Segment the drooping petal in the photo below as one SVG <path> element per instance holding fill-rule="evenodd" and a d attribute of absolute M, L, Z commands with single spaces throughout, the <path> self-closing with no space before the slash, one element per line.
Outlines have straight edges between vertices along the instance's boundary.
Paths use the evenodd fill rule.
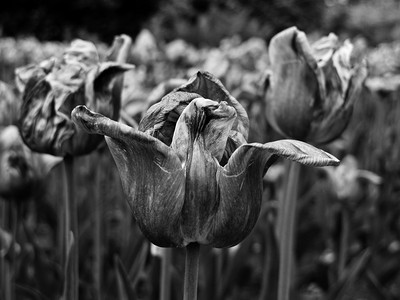
<path fill-rule="evenodd" d="M 214 218 L 214 223 L 211 228 L 209 239 L 212 247 L 227 247 L 232 246 L 240 242 L 247 236 L 254 226 L 257 220 L 260 210 L 262 195 L 262 179 L 269 166 L 275 161 L 278 156 L 307 165 L 314 166 L 320 166 L 335 165 L 339 162 L 336 158 L 329 154 L 308 144 L 299 141 L 291 140 L 282 140 L 264 144 L 255 143 L 243 145 L 234 152 L 228 163 L 224 168 L 220 168 L 217 174 L 217 180 L 219 185 L 220 197 L 220 204 Z"/>
<path fill-rule="evenodd" d="M 85 106 L 79 106 L 72 111 L 72 120 L 88 133 L 105 135 L 109 147 L 119 171 L 125 193 L 135 218 L 146 237 L 153 243 L 162 247 L 179 247 L 183 245 L 183 240 L 180 230 L 179 222 L 184 201 L 185 187 L 185 172 L 178 157 L 173 150 L 158 140 L 144 133 L 90 111 Z"/>

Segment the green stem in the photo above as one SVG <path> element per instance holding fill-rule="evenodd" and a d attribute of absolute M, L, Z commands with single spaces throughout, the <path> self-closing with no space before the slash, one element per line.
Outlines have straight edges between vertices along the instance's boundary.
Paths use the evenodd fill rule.
<path fill-rule="evenodd" d="M 294 268 L 294 246 L 295 232 L 296 212 L 298 192 L 298 185 L 300 170 L 300 164 L 293 162 L 289 162 L 287 182 L 285 182 L 283 198 L 280 202 L 278 218 L 279 255 L 279 263 L 280 261 L 278 284 L 278 300 L 289 300 L 290 296 L 291 280 Z"/>
<path fill-rule="evenodd" d="M 65 230 L 66 228 L 65 236 L 66 240 L 65 241 L 66 251 L 67 256 L 65 268 L 65 282 L 64 284 L 66 299 L 74 300 L 78 300 L 79 276 L 78 268 L 79 258 L 78 251 L 79 247 L 78 242 L 78 210 L 76 200 L 74 196 L 74 158 L 71 156 L 66 156 L 64 160 L 67 188 L 65 200 Z"/>
<path fill-rule="evenodd" d="M 343 207 L 341 211 L 341 236 L 339 253 L 338 264 L 338 277 L 339 281 L 344 275 L 345 267 L 347 259 L 347 254 L 349 238 L 350 224 L 349 216 L 349 212 L 347 208 Z"/>
<path fill-rule="evenodd" d="M 277 288 L 276 274 L 278 274 L 278 269 L 279 267 L 275 257 L 278 257 L 278 249 L 277 242 L 273 228 L 273 225 L 270 220 L 268 220 L 269 215 L 266 215 L 267 220 L 266 221 L 267 227 L 265 228 L 264 263 L 262 279 L 262 288 L 258 300 L 271 299 L 276 299 L 277 295 Z"/>
<path fill-rule="evenodd" d="M 171 269 L 172 249 L 170 248 L 162 248 L 161 263 L 161 278 L 160 295 L 159 299 L 162 300 L 168 300 L 170 299 L 171 289 Z"/>
<path fill-rule="evenodd" d="M 3 299 L 7 300 L 11 300 L 11 278 L 10 267 L 9 262 L 4 258 L 6 257 L 1 256 L 0 259 L 0 264 L 1 276 L 0 280 L 1 284 L 0 286 L 1 290 L 0 298 Z M 0 226 L 3 230 L 7 231 L 8 227 L 8 223 L 9 209 L 9 203 L 4 201 L 1 199 L 0 203 L 2 210 L 1 221 Z"/>
<path fill-rule="evenodd" d="M 18 227 L 18 220 L 19 210 L 17 201 L 14 201 L 10 203 L 12 214 L 12 229 L 11 227 L 12 235 L 12 242 L 10 247 L 11 253 L 11 261 L 10 265 L 11 273 L 11 278 L 10 282 L 11 292 L 10 290 L 11 299 L 16 299 L 15 290 L 15 285 L 17 272 L 16 263 L 16 251 Z"/>
<path fill-rule="evenodd" d="M 101 170 L 100 165 L 97 165 L 95 172 L 96 172 L 96 181 L 95 185 L 94 208 L 94 228 L 93 232 L 94 248 L 94 254 L 93 273 L 94 279 L 95 299 L 101 300 L 102 296 L 101 289 L 101 272 L 102 268 L 101 245 L 101 219 L 102 215 L 101 202 L 101 194 L 102 196 L 101 187 Z M 94 157 L 99 161 L 101 160 L 101 153 L 98 152 Z"/>
<path fill-rule="evenodd" d="M 192 243 L 186 246 L 185 274 L 184 277 L 184 300 L 197 300 L 198 275 L 199 261 L 199 255 L 200 245 L 197 243 Z"/>

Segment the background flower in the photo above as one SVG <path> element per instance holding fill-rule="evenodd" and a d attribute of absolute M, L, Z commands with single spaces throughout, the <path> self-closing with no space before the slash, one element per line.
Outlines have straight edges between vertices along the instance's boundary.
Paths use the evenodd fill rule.
<path fill-rule="evenodd" d="M 334 33 L 322 38 L 311 45 L 303 31 L 299 31 L 295 26 L 281 32 L 272 38 L 269 47 L 269 59 L 271 64 L 270 73 L 266 80 L 266 92 L 265 97 L 267 119 L 274 129 L 284 136 L 319 144 L 328 142 L 339 136 L 347 126 L 351 116 L 354 104 L 358 97 L 361 86 L 367 74 L 365 62 L 354 62 L 351 56 L 354 47 L 348 40 L 342 46 Z"/>

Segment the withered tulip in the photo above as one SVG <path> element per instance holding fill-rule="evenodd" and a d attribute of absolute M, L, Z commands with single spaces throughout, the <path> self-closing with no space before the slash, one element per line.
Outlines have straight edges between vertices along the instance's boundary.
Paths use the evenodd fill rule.
<path fill-rule="evenodd" d="M 24 144 L 21 138 L 17 127 L 12 125 L 0 128 L 0 195 L 6 199 L 20 199 L 31 194 L 32 190 L 36 188 L 38 184 L 56 164 L 60 162 L 61 158 L 45 154 L 41 154 L 33 152 Z"/>
<path fill-rule="evenodd" d="M 28 80 L 25 79 L 26 85 L 24 90 L 20 121 L 20 132 L 25 143 L 34 151 L 60 156 L 73 155 L 81 155 L 89 153 L 95 149 L 102 140 L 98 137 L 89 135 L 76 127 L 70 119 L 70 113 L 75 106 L 83 104 L 98 112 L 113 118 L 118 118 L 119 101 L 121 90 L 113 89 L 115 77 L 133 66 L 112 62 L 100 62 L 95 45 L 89 42 L 77 40 L 72 43 L 70 48 L 66 50 L 62 61 L 54 61 L 48 70 L 44 71 L 43 67 L 39 67 Z"/>
<path fill-rule="evenodd" d="M 353 46 L 348 40 L 341 45 L 334 33 L 322 38 L 311 45 L 304 32 L 300 31 L 294 26 L 281 32 L 272 38 L 269 46 L 270 72 L 266 82 L 266 111 L 267 119 L 274 129 L 286 137 L 293 138 L 317 144 L 327 143 L 338 137 L 346 128 L 352 113 L 353 105 L 359 96 L 359 92 L 367 74 L 365 61 L 353 62 L 352 56 Z"/>
<path fill-rule="evenodd" d="M 150 108 L 140 125 L 142 132 L 93 112 L 82 106 L 76 107 L 72 113 L 73 120 L 89 133 L 105 135 L 107 143 L 119 170 L 124 189 L 135 218 L 146 237 L 153 243 L 162 247 L 183 247 L 193 242 L 210 245 L 214 247 L 228 247 L 238 244 L 247 236 L 254 226 L 260 212 L 262 193 L 262 179 L 267 169 L 279 156 L 308 165 L 319 166 L 337 164 L 337 159 L 325 152 L 302 142 L 291 140 L 284 140 L 264 144 L 246 144 L 248 122 L 246 113 L 237 101 L 229 94 L 218 80 L 208 73 L 198 73 L 187 84 L 165 96 L 161 102 Z M 230 146 L 229 138 L 234 142 Z"/>

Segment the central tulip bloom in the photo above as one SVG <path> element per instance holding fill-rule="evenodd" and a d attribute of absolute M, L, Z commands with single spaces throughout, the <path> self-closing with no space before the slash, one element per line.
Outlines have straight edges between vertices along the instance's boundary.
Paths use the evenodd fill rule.
<path fill-rule="evenodd" d="M 269 57 L 271 64 L 271 72 L 266 81 L 266 116 L 273 128 L 284 136 L 318 144 L 327 143 L 338 137 L 346 128 L 352 114 L 353 106 L 358 96 L 367 74 L 366 62 L 356 63 L 352 62 L 353 45 L 347 40 L 342 46 L 334 33 L 322 38 L 311 45 L 304 32 L 300 31 L 294 26 L 283 31 L 272 38 L 269 47 Z"/>
<path fill-rule="evenodd" d="M 209 244 L 213 247 L 228 247 L 238 244 L 249 234 L 256 222 L 260 212 L 262 196 L 262 179 L 268 168 L 279 156 L 309 165 L 320 166 L 337 164 L 338 160 L 329 154 L 305 143 L 292 140 L 285 140 L 264 144 L 246 143 L 248 121 L 246 113 L 237 100 L 230 95 L 218 80 L 208 73 L 199 72 L 185 85 L 168 94 L 158 103 L 151 107 L 143 119 L 139 127 L 143 131 L 137 130 L 90 111 L 85 106 L 78 106 L 72 113 L 73 121 L 89 133 L 106 135 L 106 140 L 118 168 L 124 189 L 135 218 L 146 237 L 153 243 L 162 247 L 183 247 L 191 243 Z"/>

